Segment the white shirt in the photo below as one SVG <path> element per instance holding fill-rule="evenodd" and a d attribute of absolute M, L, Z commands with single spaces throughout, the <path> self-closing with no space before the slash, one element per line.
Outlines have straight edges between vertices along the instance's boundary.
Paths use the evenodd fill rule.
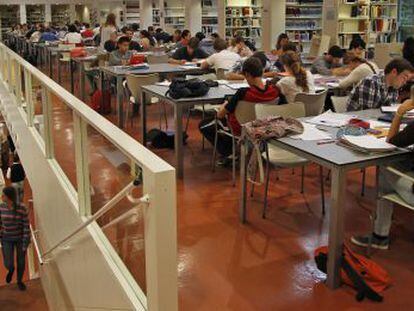
<path fill-rule="evenodd" d="M 290 76 L 282 78 L 278 83 L 277 81 L 277 85 L 283 95 L 285 96 L 288 103 L 293 103 L 297 94 L 300 93 L 304 92 L 303 88 L 297 85 L 296 82 L 295 77 L 291 76 Z M 310 71 L 306 71 L 307 77 L 307 82 L 309 90 L 308 93 L 311 94 L 315 94 L 315 91 L 314 78 Z"/>
<path fill-rule="evenodd" d="M 71 33 L 67 33 L 64 38 L 63 41 L 68 43 L 71 44 L 78 44 L 82 42 L 82 37 L 80 33 L 74 32 L 69 32 Z"/>
<path fill-rule="evenodd" d="M 228 50 L 223 50 L 218 53 L 215 53 L 210 56 L 205 60 L 208 64 L 216 69 L 220 69 L 229 70 L 234 66 L 237 61 L 240 61 L 241 57 L 238 54 Z"/>
<path fill-rule="evenodd" d="M 340 81 L 339 86 L 341 88 L 347 88 L 357 84 L 362 80 L 367 77 L 371 75 L 375 74 L 379 72 L 379 68 L 378 67 L 375 63 L 371 62 L 368 63 L 374 68 L 375 72 L 375 73 L 369 65 L 364 63 L 360 65 L 353 70 L 352 70 L 350 74 L 342 80 Z"/>

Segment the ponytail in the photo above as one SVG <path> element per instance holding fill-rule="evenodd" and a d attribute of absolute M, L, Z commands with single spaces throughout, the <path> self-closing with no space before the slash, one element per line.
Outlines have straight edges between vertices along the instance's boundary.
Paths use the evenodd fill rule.
<path fill-rule="evenodd" d="M 308 83 L 307 74 L 306 70 L 302 67 L 299 56 L 295 52 L 291 51 L 287 51 L 287 52 L 281 55 L 281 60 L 282 64 L 289 68 L 293 75 L 294 76 L 296 85 L 302 88 L 303 92 L 309 92 L 309 88 Z"/>

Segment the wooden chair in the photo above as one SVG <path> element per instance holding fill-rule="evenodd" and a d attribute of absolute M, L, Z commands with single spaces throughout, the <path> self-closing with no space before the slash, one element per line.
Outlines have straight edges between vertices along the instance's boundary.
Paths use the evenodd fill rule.
<path fill-rule="evenodd" d="M 301 193 L 304 193 L 304 181 L 305 167 L 309 162 L 309 161 L 292 153 L 273 145 L 265 144 L 265 152 L 262 154 L 266 162 L 266 171 L 264 204 L 262 213 L 262 217 L 265 219 L 268 202 L 268 192 L 270 176 L 270 168 L 280 169 L 302 167 L 301 184 Z M 256 105 L 255 108 L 257 118 L 264 118 L 270 116 L 277 116 L 297 118 L 305 117 L 306 113 L 306 106 L 302 103 L 291 103 L 293 104 L 279 105 Z M 320 165 L 320 184 L 322 203 L 322 214 L 325 214 L 324 186 L 323 181 L 323 169 Z M 251 196 L 253 196 L 254 188 L 254 182 L 252 186 Z"/>

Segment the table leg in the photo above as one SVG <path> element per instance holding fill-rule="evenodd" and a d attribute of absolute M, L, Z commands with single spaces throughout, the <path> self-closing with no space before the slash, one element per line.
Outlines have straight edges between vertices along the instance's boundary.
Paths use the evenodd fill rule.
<path fill-rule="evenodd" d="M 183 136 L 182 113 L 182 105 L 180 105 L 174 104 L 175 134 L 175 146 L 176 168 L 176 173 L 178 178 L 181 179 L 183 178 L 183 168 L 184 164 L 183 153 Z"/>
<path fill-rule="evenodd" d="M 52 53 L 50 49 L 48 53 L 48 58 L 49 72 L 49 76 L 52 80 L 53 79 L 53 75 L 52 62 Z"/>
<path fill-rule="evenodd" d="M 74 63 L 72 59 L 70 59 L 69 63 L 70 77 L 71 88 L 71 92 L 74 96 Z"/>
<path fill-rule="evenodd" d="M 57 65 L 58 73 L 58 81 L 60 85 L 61 83 L 61 75 L 60 60 L 60 53 L 57 53 L 56 56 Z"/>
<path fill-rule="evenodd" d="M 84 63 L 79 63 L 79 74 L 80 92 L 80 96 L 82 101 L 85 101 L 86 96 L 85 81 L 85 76 Z"/>
<path fill-rule="evenodd" d="M 103 71 L 100 71 L 100 75 L 101 91 L 101 96 L 102 94 L 101 98 L 100 109 L 101 113 L 103 113 L 104 99 L 104 95 L 103 97 L 105 86 L 105 75 Z"/>
<path fill-rule="evenodd" d="M 246 161 L 247 147 L 247 143 L 243 140 L 241 141 L 240 160 L 240 188 L 241 186 L 240 193 L 240 201 L 239 214 L 240 222 L 245 223 L 246 223 L 247 219 L 246 207 L 247 189 L 247 180 L 246 175 L 247 165 Z"/>
<path fill-rule="evenodd" d="M 346 185 L 346 171 L 335 167 L 331 172 L 332 184 L 331 201 L 329 225 L 329 242 L 327 272 L 327 286 L 332 289 L 339 287 L 341 281 L 340 278 L 340 271 L 343 248 L 344 215 L 344 208 Z"/>
<path fill-rule="evenodd" d="M 141 103 L 140 107 L 141 113 L 141 123 L 142 139 L 142 143 L 145 147 L 146 146 L 147 140 L 146 121 L 146 92 L 143 90 L 142 89 L 140 103 Z"/>
<path fill-rule="evenodd" d="M 121 129 L 124 128 L 124 122 L 123 103 L 123 89 L 122 80 L 123 80 L 121 76 L 117 76 L 116 79 L 116 89 L 117 95 L 116 93 L 117 103 L 117 109 L 118 121 L 118 125 Z"/>

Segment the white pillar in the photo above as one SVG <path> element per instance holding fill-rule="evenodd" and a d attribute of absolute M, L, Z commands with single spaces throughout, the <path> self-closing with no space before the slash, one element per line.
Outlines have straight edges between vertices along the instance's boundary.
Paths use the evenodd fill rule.
<path fill-rule="evenodd" d="M 222 38 L 225 38 L 225 22 L 226 18 L 225 17 L 225 0 L 217 0 L 218 19 L 218 32 Z"/>
<path fill-rule="evenodd" d="M 45 22 L 50 23 L 52 22 L 52 14 L 51 5 L 49 4 L 45 4 Z"/>
<path fill-rule="evenodd" d="M 152 0 L 141 0 L 139 1 L 140 5 L 140 28 L 142 29 L 146 29 L 153 24 L 153 17 L 152 4 Z"/>
<path fill-rule="evenodd" d="M 70 22 L 73 23 L 76 19 L 76 8 L 75 4 L 70 4 L 69 6 L 70 18 Z"/>
<path fill-rule="evenodd" d="M 27 23 L 26 6 L 25 4 L 20 4 L 20 11 L 19 9 L 20 15 L 20 23 L 23 24 Z"/>
<path fill-rule="evenodd" d="M 286 0 L 280 0 L 276 1 L 268 0 L 263 0 L 262 25 L 262 45 L 261 49 L 265 51 L 269 51 L 274 48 L 277 38 L 280 33 L 285 32 L 286 14 Z"/>
<path fill-rule="evenodd" d="M 185 0 L 184 5 L 185 3 L 185 13 L 186 29 L 189 29 L 193 35 L 196 33 L 201 31 L 202 23 L 202 11 L 201 0 Z"/>

